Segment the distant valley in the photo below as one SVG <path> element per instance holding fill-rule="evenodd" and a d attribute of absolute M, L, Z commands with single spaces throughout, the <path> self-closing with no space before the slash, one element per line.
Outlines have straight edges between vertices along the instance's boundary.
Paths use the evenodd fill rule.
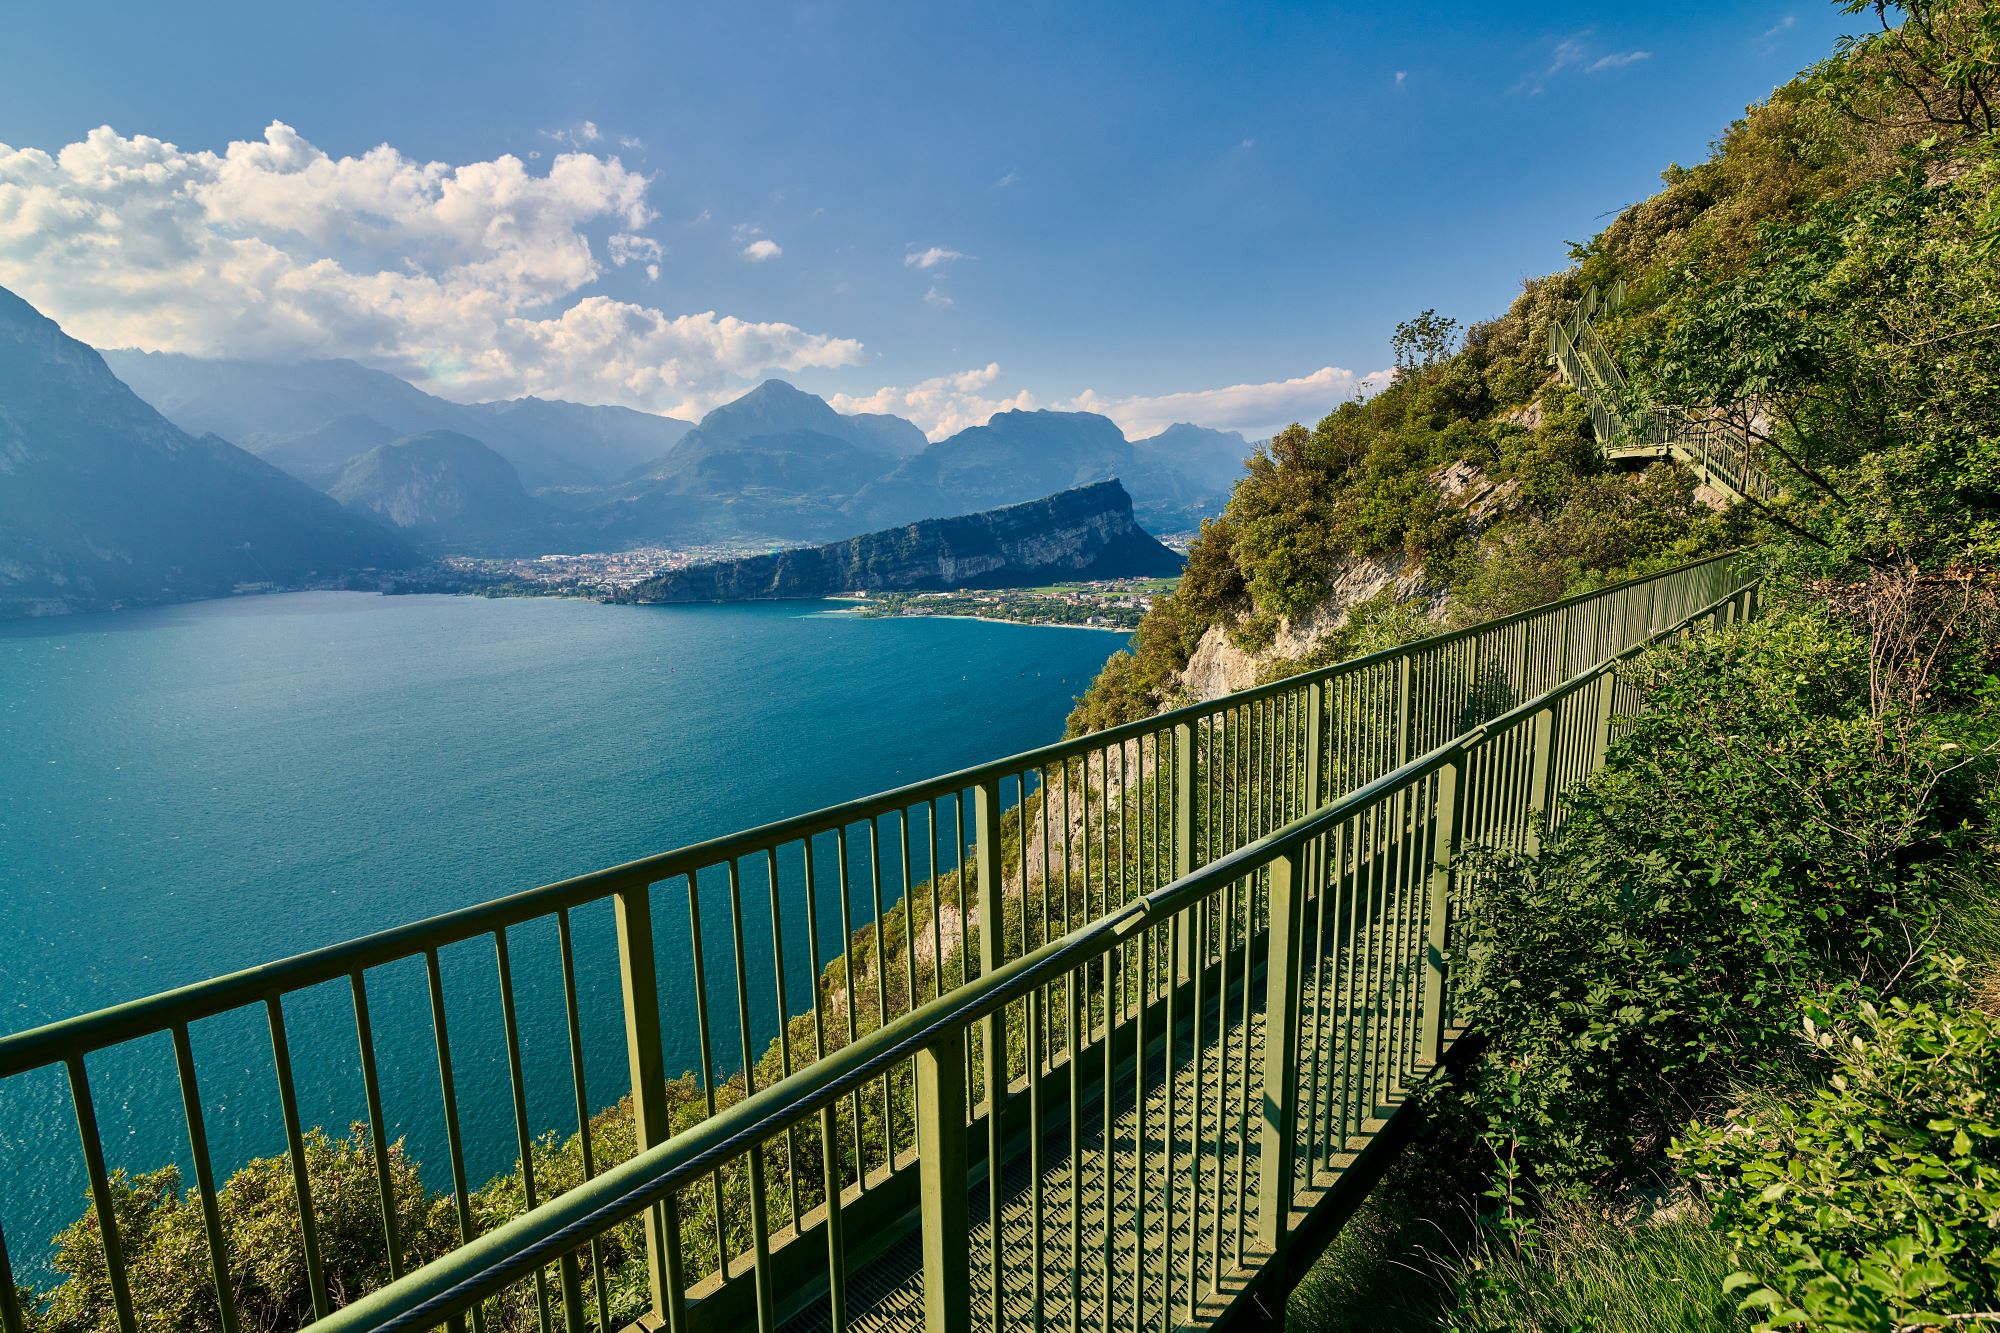
<path fill-rule="evenodd" d="M 1252 447 L 1242 436 L 1183 424 L 1135 442 L 1101 414 L 1013 410 L 933 443 L 913 422 L 888 414 L 846 414 L 784 381 L 769 380 L 693 423 L 630 409 L 532 398 L 465 404 L 430 395 L 393 375 L 344 360 L 269 363 L 122 350 L 99 352 L 68 336 L 21 299 L 0 289 L 0 618 L 209 597 L 252 588 L 394 580 L 445 556 L 509 558 L 659 548 L 827 545 L 853 538 L 878 551 L 887 533 L 945 518 L 963 524 L 1040 500 L 1001 525 L 1044 519 L 1109 481 L 1136 542 L 1190 529 L 1221 508 Z"/>
<path fill-rule="evenodd" d="M 1136 443 L 1101 414 L 1009 411 L 933 444 L 913 422 L 888 414 L 841 414 L 816 395 L 772 379 L 693 423 L 628 409 L 531 398 L 463 405 L 424 393 L 395 376 L 347 361 L 263 363 L 116 350 L 103 354 L 112 371 L 171 422 L 192 433 L 213 433 L 351 504 L 357 483 L 342 478 L 365 456 L 384 445 L 443 432 L 484 446 L 441 459 L 431 485 L 462 491 L 463 502 L 448 523 L 416 508 L 363 504 L 431 553 L 528 554 L 748 538 L 819 543 L 870 529 L 1008 505 L 1114 477 L 1126 485 L 1141 523 L 1158 532 L 1188 531 L 1219 510 L 1252 447 L 1241 435 L 1183 424 Z M 496 476 L 487 453 L 504 461 L 535 506 L 524 506 Z"/>

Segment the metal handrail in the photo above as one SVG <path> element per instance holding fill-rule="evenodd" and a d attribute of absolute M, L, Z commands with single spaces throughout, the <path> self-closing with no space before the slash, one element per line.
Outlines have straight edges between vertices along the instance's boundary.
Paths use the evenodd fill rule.
<path fill-rule="evenodd" d="M 1747 584 L 1740 557 L 1727 554 L 1018 755 L 0 1038 L 0 1080 L 57 1063 L 66 1068 L 117 1325 L 135 1329 L 138 1317 L 125 1279 L 112 1187 L 85 1056 L 159 1033 L 172 1037 L 217 1298 L 229 1318 L 228 1252 L 188 1028 L 205 1017 L 262 1006 L 267 1017 L 314 1314 L 331 1316 L 288 1043 L 285 998 L 313 986 L 344 979 L 351 989 L 391 1281 L 400 1277 L 381 1082 L 371 1034 L 368 969 L 421 957 L 426 971 L 461 1246 L 487 1246 L 472 1225 L 438 952 L 452 945 L 489 937 L 496 954 L 519 1160 L 529 1213 L 539 1207 L 507 930 L 553 916 L 559 936 L 576 1113 L 589 1190 L 592 1110 L 586 1098 L 570 911 L 591 901 L 614 903 L 637 1146 L 642 1157 L 671 1138 L 651 909 L 659 884 L 685 886 L 700 1059 L 694 1083 L 711 1120 L 736 1114 L 717 1100 L 718 1064 L 753 1102 L 773 1087 L 813 1087 L 889 1039 L 877 1036 L 1096 921 L 1144 933 L 1131 905 L 1330 804 L 1340 791 L 1367 791 L 1410 760 L 1476 728 L 1644 640 L 1658 624 Z M 1145 960 L 1124 957 L 1069 990 L 1085 1005 L 1060 1036 L 1046 1026 L 1023 1051 L 1008 1046 L 1006 1021 L 965 1053 L 959 1096 L 971 1116 L 979 1085 L 1002 1090 L 1093 1049 L 1110 1053 L 1149 1012 Z M 655 1209 L 646 1236 L 655 1310 L 682 1310 L 693 1284 L 770 1308 L 774 1266 L 761 1165 L 753 1163 L 751 1276 L 738 1267 L 723 1225 L 724 1177 L 712 1172 L 717 1224 L 705 1270 L 686 1273 L 673 1209 Z M 908 1150 L 954 1116 L 910 1120 L 877 1070 L 881 1112 L 864 1141 L 859 1083 L 844 1083 L 856 1159 L 827 1176 L 825 1229 L 838 1241 L 837 1200 L 855 1189 L 890 1211 L 917 1163 Z M 769 885 L 773 953 L 757 984 L 777 980 L 776 1082 L 761 1079 L 749 1000 L 742 885 L 761 859 Z M 802 853 L 813 994 L 810 1035 L 788 1034 L 779 853 Z M 736 986 L 737 1050 L 711 1038 L 702 936 L 704 895 L 715 910 L 718 891 L 702 877 L 725 872 Z M 873 974 L 841 972 L 847 1003 L 824 1007 L 814 867 L 838 882 L 841 936 L 850 952 L 871 928 Z M 849 918 L 848 837 L 861 827 L 875 911 L 857 927 Z M 1246 891 L 1241 936 L 1199 945 L 1225 983 L 1239 951 L 1245 997 L 1254 895 Z M 787 1225 L 801 1233 L 817 1183 L 802 1191 L 797 1146 L 786 1129 Z M 0 1236 L 0 1330 L 25 1328 Z M 582 1326 L 583 1281 L 573 1261 L 558 1276 L 569 1328 Z M 883 928 L 899 912 L 904 943 L 892 1005 Z M 941 921 L 957 912 L 953 936 L 978 932 L 952 977 Z M 597 1325 L 609 1326 L 603 1262 L 592 1241 Z M 900 837 L 900 902 L 885 908 L 885 868 Z M 819 1143 L 835 1141 L 834 1112 L 823 1109 Z M 1003 833 L 1012 828 L 1019 862 L 1002 860 Z M 911 846 L 926 836 L 930 852 L 917 875 Z M 817 839 L 837 840 L 840 857 L 815 856 Z M 1031 833 L 1042 857 L 1039 885 L 1030 864 Z M 538 1274 L 535 1299 L 547 1319 L 548 1295 Z"/>
<path fill-rule="evenodd" d="M 1086 963 L 1121 948 L 1136 932 L 1168 922 L 1218 889 L 1240 881 L 1460 759 L 1492 736 L 1526 723 L 1594 685 L 1649 644 L 1736 604 L 1746 590 L 1740 588 L 1615 657 L 1297 820 L 973 981 L 687 1131 L 387 1287 L 363 1297 L 313 1325 L 330 1333 L 396 1333 L 435 1327 L 583 1245 L 589 1238 L 640 1214 L 791 1125 L 831 1105 L 890 1068 L 991 1016 Z"/>
<path fill-rule="evenodd" d="M 1624 590 L 1741 556 L 1732 550 L 1657 574 L 1640 575 L 1529 608 L 1193 704 L 944 774 L 562 880 L 0 1037 L 0 1079 L 211 1016 L 287 992 L 346 978 L 353 972 L 475 938 L 569 908 L 826 832 L 1027 770 L 1052 767 L 1104 749 L 1301 689 L 1498 632 Z"/>
<path fill-rule="evenodd" d="M 1617 404 L 1630 389 L 1624 374 L 1592 322 L 1592 313 L 1598 302 L 1598 290 L 1591 287 L 1568 318 L 1551 324 L 1551 358 L 1566 381 L 1584 397 L 1599 444 L 1614 458 L 1653 453 L 1688 464 L 1704 483 L 1737 499 L 1767 500 L 1779 493 L 1776 482 L 1755 464 L 1749 440 L 1712 419 L 1699 417 L 1680 407 L 1656 405 L 1642 406 L 1636 419 L 1627 419 Z"/>

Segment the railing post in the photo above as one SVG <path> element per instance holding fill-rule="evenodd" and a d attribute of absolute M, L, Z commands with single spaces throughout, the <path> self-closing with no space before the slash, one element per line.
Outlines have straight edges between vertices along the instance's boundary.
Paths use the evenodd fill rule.
<path fill-rule="evenodd" d="M 1596 708 L 1593 743 L 1593 759 L 1590 771 L 1595 772 L 1604 766 L 1611 737 L 1617 678 L 1615 666 L 1608 663 L 1600 672 L 1595 700 Z"/>
<path fill-rule="evenodd" d="M 1004 889 L 1000 857 L 1001 825 L 999 779 L 993 776 L 978 782 L 975 795 L 976 859 L 980 975 L 989 976 L 1005 962 Z M 982 1022 L 982 1063 L 988 1112 L 997 1127 L 1008 1088 L 1007 1053 L 1007 1010 L 1004 1006 Z"/>
<path fill-rule="evenodd" d="M 1462 753 L 1438 771 L 1433 808 L 1433 861 L 1429 882 L 1426 945 L 1426 969 L 1423 998 L 1423 1053 L 1432 1068 L 1442 1060 L 1443 1048 L 1447 933 L 1453 868 L 1460 850 L 1460 831 L 1457 810 L 1463 760 Z"/>
<path fill-rule="evenodd" d="M 920 1189 L 925 1333 L 971 1333 L 967 1134 L 963 1110 L 966 1103 L 964 1033 L 955 1029 L 952 1035 L 920 1050 L 915 1057 L 915 1090 Z"/>
<path fill-rule="evenodd" d="M 1306 713 L 1304 733 L 1304 780 L 1307 795 L 1301 815 L 1317 811 L 1322 805 L 1324 725 L 1326 684 L 1324 680 L 1314 680 L 1306 686 Z"/>
<path fill-rule="evenodd" d="M 1398 686 L 1398 754 L 1396 767 L 1400 767 L 1409 761 L 1414 710 L 1412 696 L 1412 653 L 1406 651 L 1399 657 Z"/>
<path fill-rule="evenodd" d="M 1174 798 L 1173 878 L 1177 880 L 1193 872 L 1196 852 L 1195 806 L 1196 768 L 1197 761 L 1194 723 L 1186 720 L 1175 723 L 1172 731 Z M 1174 963 L 1176 983 L 1191 979 L 1196 966 L 1194 931 L 1190 928 L 1178 931 Z"/>
<path fill-rule="evenodd" d="M 1540 815 L 1544 824 L 1552 817 L 1553 786 L 1556 770 L 1553 758 L 1555 735 L 1555 716 L 1553 707 L 1542 707 L 1533 716 L 1529 787 L 1529 816 L 1524 831 L 1524 843 L 1529 855 L 1539 854 L 1542 840 L 1541 833 L 1533 816 Z"/>
<path fill-rule="evenodd" d="M 672 1136 L 661 1037 L 657 974 L 650 906 L 650 885 L 643 884 L 619 892 L 615 898 L 615 923 L 618 943 L 637 1149 L 640 1153 Z M 666 1329 L 677 1333 L 685 1327 L 677 1203 L 670 1199 L 646 1212 L 647 1263 L 652 1310 Z"/>
<path fill-rule="evenodd" d="M 1282 1250 L 1288 1234 L 1294 1194 L 1294 1161 L 1298 1108 L 1298 1055 L 1301 1003 L 1300 984 L 1304 895 L 1299 873 L 1304 848 L 1294 847 L 1275 858 L 1268 866 L 1269 950 L 1267 957 L 1262 1126 L 1259 1162 L 1258 1240 L 1283 1261 Z"/>

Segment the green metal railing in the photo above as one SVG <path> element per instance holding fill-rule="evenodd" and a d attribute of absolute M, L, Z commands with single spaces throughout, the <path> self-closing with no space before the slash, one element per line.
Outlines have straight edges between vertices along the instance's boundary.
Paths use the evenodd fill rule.
<path fill-rule="evenodd" d="M 0 1039 L 0 1083 L 55 1066 L 66 1073 L 115 1325 L 139 1327 L 86 1058 L 163 1035 L 171 1042 L 220 1327 L 239 1326 L 205 1123 L 214 1088 L 247 1070 L 198 1070 L 189 1027 L 225 1013 L 264 1018 L 313 1318 L 327 1330 L 822 1327 L 1160 1327 L 1213 1321 L 1240 1307 L 1391 1127 L 1408 1088 L 1440 1059 L 1459 1023 L 1445 966 L 1458 900 L 1448 866 L 1461 843 L 1528 844 L 1563 791 L 1600 763 L 1619 706 L 1615 659 L 1697 617 L 1749 614 L 1755 578 L 1743 559 L 1729 555 L 995 762 Z M 414 962 L 424 969 L 460 1247 L 405 1272 L 369 999 L 371 973 Z M 358 1052 L 389 1284 L 333 1309 L 292 1070 L 339 1039 Z M 525 1213 L 482 1235 L 473 1221 L 440 953 L 464 945 L 493 950 Z M 584 1182 L 552 1198 L 539 1197 L 509 939 L 554 924 Z M 580 1014 L 609 1003 L 624 1014 L 635 1155 L 612 1166 L 594 1162 Z M 608 904 L 620 969 L 616 998 L 580 986 L 575 917 Z M 329 982 L 348 990 L 352 1033 L 289 1030 L 286 1001 Z M 671 1096 L 662 1038 L 664 1013 L 697 1030 L 699 1064 Z M 0 1237 L 0 1326 L 26 1328 Z M 800 960 L 785 956 L 804 914 L 811 1007 L 792 1006 Z M 753 1017 L 753 988 L 790 1016 L 768 1037 Z M 687 912 L 685 939 L 654 927 L 662 902 Z M 689 966 L 663 973 L 662 952 L 682 951 Z M 821 948 L 835 918 L 844 954 Z"/>
<path fill-rule="evenodd" d="M 1629 384 L 1592 322 L 1597 309 L 1615 309 L 1622 299 L 1622 283 L 1607 298 L 1591 287 L 1568 318 L 1551 325 L 1550 356 L 1565 380 L 1582 395 L 1591 416 L 1594 434 L 1611 459 L 1672 459 L 1687 465 L 1701 481 L 1728 496 L 1763 501 L 1774 497 L 1780 488 L 1758 464 L 1746 436 L 1723 420 L 1675 406 L 1648 405 L 1631 414 L 1623 406 L 1629 395 Z"/>

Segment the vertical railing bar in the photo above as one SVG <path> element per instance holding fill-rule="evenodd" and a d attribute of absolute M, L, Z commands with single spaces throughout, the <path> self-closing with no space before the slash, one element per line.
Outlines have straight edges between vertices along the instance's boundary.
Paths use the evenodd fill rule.
<path fill-rule="evenodd" d="M 887 978 L 888 963 L 885 948 L 881 845 L 878 815 L 870 815 L 868 822 L 873 956 L 875 963 L 878 1030 L 888 1021 Z M 900 1073 L 886 1069 L 881 1077 L 884 1135 L 885 1171 L 893 1172 L 897 1156 L 896 1144 L 897 1138 L 892 1102 L 891 1081 L 894 1077 L 900 1085 Z M 904 903 L 904 916 L 906 945 L 904 952 L 907 963 L 909 955 L 908 906 Z"/>
<path fill-rule="evenodd" d="M 1046 1017 L 1042 1006 L 1048 987 L 1036 987 L 1028 992 L 1026 999 L 1027 1034 L 1031 1060 L 1028 1082 L 1030 1175 L 1031 1188 L 1030 1239 L 1030 1308 L 1032 1333 L 1040 1333 L 1043 1326 L 1043 1311 L 1046 1287 L 1045 1254 L 1046 1236 L 1045 1125 L 1040 1060 L 1033 1054 L 1044 1047 Z"/>
<path fill-rule="evenodd" d="M 933 947 L 933 998 L 941 998 L 944 987 L 944 960 L 942 927 L 941 876 L 938 852 L 938 798 L 934 796 L 926 802 L 926 835 L 928 847 L 927 874 L 931 903 L 931 927 Z"/>
<path fill-rule="evenodd" d="M 982 1078 L 986 1107 L 987 1203 L 989 1235 L 989 1280 L 991 1291 L 991 1324 L 996 1333 L 1003 1327 L 1003 1210 L 1002 1133 L 1007 1094 L 1008 1008 L 1002 1007 L 983 1020 L 981 1027 Z M 1004 889 L 1001 877 L 1001 796 L 998 777 L 987 777 L 975 786 L 976 881 L 979 924 L 979 965 L 981 976 L 991 976 L 1004 962 Z M 959 879 L 962 920 L 967 903 L 964 858 L 961 851 Z"/>
<path fill-rule="evenodd" d="M 445 1123 L 448 1162 L 452 1175 L 452 1195 L 461 1244 L 469 1243 L 475 1233 L 464 1161 L 462 1132 L 459 1120 L 440 965 L 436 948 L 430 946 L 424 950 L 427 984 L 438 1063 L 442 1109 Z M 474 1330 L 483 1328 L 483 1313 L 478 1305 L 470 1311 Z"/>
<path fill-rule="evenodd" d="M 531 1212 L 537 1205 L 533 1153 L 534 1139 L 528 1123 L 525 1088 L 525 1074 L 522 1063 L 517 1012 L 512 982 L 510 953 L 506 936 L 506 928 L 494 930 L 497 973 L 502 1010 L 504 1043 L 508 1064 L 512 1104 L 520 1158 L 520 1171 L 526 1209 Z M 545 1270 L 538 1265 L 533 1275 L 540 1333 L 549 1333 L 552 1326 Z"/>
<path fill-rule="evenodd" d="M 1176 1235 L 1174 1183 L 1178 1172 L 1177 1151 L 1177 998 L 1180 990 L 1177 964 L 1183 953 L 1182 939 L 1187 910 L 1172 915 L 1167 924 L 1165 962 L 1170 970 L 1165 990 L 1163 1083 L 1164 1089 L 1164 1124 L 1163 1128 L 1164 1184 L 1162 1205 L 1163 1239 L 1161 1250 L 1161 1315 L 1163 1331 L 1172 1327 L 1174 1306 L 1172 1277 Z"/>
<path fill-rule="evenodd" d="M 915 920 L 915 881 L 913 875 L 910 824 L 910 806 L 905 806 L 897 811 L 902 887 L 902 906 L 905 942 L 904 953 L 907 991 L 905 1013 L 914 1011 L 919 1002 L 918 980 L 915 961 L 918 950 L 917 924 Z M 917 1136 L 917 1125 L 913 1110 L 911 1124 L 911 1143 L 913 1150 L 921 1151 L 922 1145 Z M 914 1100 L 916 1086 L 916 1071 L 914 1060 L 909 1067 L 911 1094 Z"/>
<path fill-rule="evenodd" d="M 274 1066 L 287 1142 L 296 1202 L 299 1210 L 302 1245 L 307 1269 L 309 1290 L 316 1318 L 324 1318 L 331 1310 L 320 1253 L 300 1120 L 287 1043 L 281 996 L 274 994 L 266 997 L 267 1019 L 273 1046 Z"/>
<path fill-rule="evenodd" d="M 382 1226 L 390 1280 L 394 1281 L 402 1275 L 402 1260 L 396 1222 L 396 1204 L 382 1100 L 363 970 L 356 968 L 349 976 L 372 1152 L 377 1179 Z"/>
<path fill-rule="evenodd" d="M 562 907 L 556 912 L 560 972 L 565 1002 L 565 1013 L 575 1104 L 579 1125 L 578 1138 L 584 1181 L 595 1178 L 595 1164 L 574 955 L 572 924 L 569 907 Z M 593 1235 L 589 1244 L 600 1330 L 609 1330 L 608 1294 L 604 1272 L 601 1239 Z M 567 1265 L 562 1274 L 566 1284 L 571 1278 Z M 566 1259 L 569 1266 L 575 1265 L 573 1251 Z"/>
<path fill-rule="evenodd" d="M 848 839 L 848 826 L 844 824 L 835 829 L 835 843 L 843 957 L 843 986 L 845 995 L 846 1045 L 852 1045 L 858 1038 L 856 982 L 853 971 L 854 945 Z M 860 1087 L 858 1083 L 850 1094 L 850 1110 L 855 1156 L 855 1181 L 858 1190 L 865 1192 L 868 1188 Z"/>
<path fill-rule="evenodd" d="M 716 1079 L 698 881 L 699 867 L 686 872 L 692 986 L 694 990 L 699 1061 L 704 1098 L 705 1118 L 713 1118 L 717 1112 Z M 729 1248 L 726 1236 L 726 1200 L 721 1165 L 711 1171 L 711 1190 L 714 1207 L 714 1220 L 719 1281 L 726 1287 L 732 1279 L 728 1269 Z"/>
<path fill-rule="evenodd" d="M 171 1029 L 178 1079 L 180 1084 L 212 1278 L 215 1287 L 222 1333 L 236 1333 L 238 1322 L 227 1247 L 222 1226 L 190 1035 L 186 1023 L 176 1022 Z M 0 1243 L 0 1310 L 13 1298 L 13 1280 L 5 1261 L 4 1243 Z M 7 1333 L 13 1333 L 17 1326 L 6 1325 Z"/>
<path fill-rule="evenodd" d="M 776 849 L 775 845 L 765 850 L 767 882 L 773 945 L 773 971 L 778 1031 L 777 1040 L 780 1056 L 780 1080 L 790 1077 L 792 1070 L 789 1015 L 790 1011 L 786 987 L 780 892 L 780 878 Z M 795 1230 L 800 1227 L 802 1217 L 795 1126 L 787 1125 L 784 1130 L 786 1175 L 790 1208 L 789 1221 Z M 817 1011 L 817 977 L 814 978 L 815 1015 Z M 806 848 L 808 871 L 810 875 L 809 842 Z"/>
<path fill-rule="evenodd" d="M 1242 1055 L 1238 1068 L 1237 1091 L 1237 1134 L 1235 1206 L 1234 1265 L 1239 1269 L 1243 1266 L 1246 1231 L 1250 1108 L 1249 1095 L 1252 1019 L 1252 946 L 1258 919 L 1258 887 L 1266 872 L 1253 869 L 1245 878 L 1243 937 L 1238 1030 Z"/>
<path fill-rule="evenodd" d="M 770 1272 L 768 1204 L 763 1141 L 750 1145 L 745 1154 L 751 1222 L 754 1306 L 758 1328 L 767 1330 L 774 1325 L 774 1304 Z M 750 1025 L 748 978 L 743 924 L 740 859 L 732 856 L 727 863 L 732 932 L 735 944 L 735 973 L 745 1097 L 756 1091 L 754 1042 Z"/>
<path fill-rule="evenodd" d="M 6 1247 L 4 1228 L 0 1228 L 0 1333 L 27 1333 L 26 1319 L 18 1297 L 16 1283 Z M 233 1306 L 228 1306 L 231 1312 L 226 1318 L 233 1318 Z"/>
<path fill-rule="evenodd" d="M 1146 1215 L 1145 1206 L 1148 1183 L 1146 1160 L 1147 1101 L 1146 1082 L 1146 1057 L 1147 1043 L 1146 1014 L 1151 995 L 1151 964 L 1154 930 L 1141 930 L 1137 964 L 1139 999 L 1134 1020 L 1134 1114 L 1135 1118 L 1132 1229 L 1134 1248 L 1131 1289 L 1133 1296 L 1132 1326 L 1135 1333 L 1143 1328 L 1145 1307 Z"/>
<path fill-rule="evenodd" d="M 1232 880 L 1221 887 L 1222 910 L 1219 950 L 1219 971 L 1216 994 L 1217 1080 L 1215 1140 L 1215 1183 L 1210 1256 L 1209 1289 L 1211 1295 L 1218 1292 L 1221 1279 L 1221 1239 L 1227 1159 L 1225 1143 L 1229 1072 L 1227 1005 L 1229 992 L 1230 962 L 1234 939 L 1234 911 L 1237 880 Z"/>
<path fill-rule="evenodd" d="M 111 1288 L 115 1315 L 122 1333 L 133 1333 L 137 1326 L 113 1198 L 83 1055 L 78 1053 L 65 1060 L 100 1241 Z"/>
<path fill-rule="evenodd" d="M 968 1093 L 961 1083 L 966 1059 L 963 1031 L 955 1031 L 915 1055 L 917 1116 L 922 1149 L 919 1159 L 924 1322 L 925 1333 L 969 1333 L 971 1325 L 968 1236 L 966 1124 L 962 1112 Z"/>

